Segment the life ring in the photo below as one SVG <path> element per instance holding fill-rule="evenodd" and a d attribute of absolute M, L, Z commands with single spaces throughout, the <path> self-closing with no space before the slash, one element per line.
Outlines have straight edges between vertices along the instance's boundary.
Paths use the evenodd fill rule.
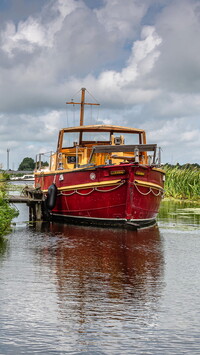
<path fill-rule="evenodd" d="M 58 159 L 61 160 L 62 160 L 62 153 L 58 153 Z"/>

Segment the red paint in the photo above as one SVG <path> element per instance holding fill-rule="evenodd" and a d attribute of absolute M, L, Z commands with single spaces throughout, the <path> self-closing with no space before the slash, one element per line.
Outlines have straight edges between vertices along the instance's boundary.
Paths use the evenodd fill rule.
<path fill-rule="evenodd" d="M 135 185 L 135 180 L 138 180 L 159 185 L 163 188 L 163 173 L 155 170 L 151 167 L 139 166 L 136 164 L 119 164 L 121 165 L 98 167 L 91 170 L 61 171 L 55 174 L 50 173 L 49 175 L 41 173 L 37 175 L 35 180 L 36 186 L 41 186 L 41 190 L 47 190 L 50 185 L 54 182 L 58 189 L 62 187 L 70 186 L 88 183 L 105 181 L 120 180 L 122 184 L 117 187 L 112 185 L 104 187 L 82 189 L 67 191 L 59 191 L 55 208 L 53 209 L 52 214 L 64 215 L 74 217 L 100 218 L 104 220 L 112 218 L 116 220 L 120 218 L 128 221 L 132 220 L 155 219 L 158 211 L 162 196 L 161 190 L 147 187 Z M 119 175 L 111 175 L 111 171 L 126 171 Z"/>

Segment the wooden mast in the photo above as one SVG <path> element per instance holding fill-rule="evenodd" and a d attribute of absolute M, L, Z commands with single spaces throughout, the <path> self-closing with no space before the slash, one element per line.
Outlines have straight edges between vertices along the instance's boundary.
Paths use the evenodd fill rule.
<path fill-rule="evenodd" d="M 83 126 L 84 124 L 84 109 L 85 105 L 100 105 L 97 103 L 86 103 L 85 100 L 85 94 L 86 88 L 82 88 L 81 91 L 81 102 L 76 102 L 72 101 L 70 102 L 66 102 L 66 104 L 74 104 L 72 105 L 79 104 L 80 106 L 80 126 Z M 82 141 L 82 132 L 80 132 L 79 139 L 79 145 L 81 145 Z"/>
<path fill-rule="evenodd" d="M 80 126 L 82 126 L 84 122 L 84 113 L 85 97 L 85 90 L 87 89 L 83 88 L 81 90 L 81 100 L 80 115 Z"/>

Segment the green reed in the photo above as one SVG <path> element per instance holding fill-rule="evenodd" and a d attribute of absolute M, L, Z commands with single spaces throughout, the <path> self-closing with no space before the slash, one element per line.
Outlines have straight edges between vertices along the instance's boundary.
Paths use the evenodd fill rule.
<path fill-rule="evenodd" d="M 4 179 L 4 175 L 0 173 L 0 217 L 0 237 L 10 231 L 10 226 L 12 219 L 18 215 L 18 211 L 14 208 L 10 206 L 6 199 L 7 194 L 6 189 L 6 184 L 3 182 L 2 182 Z"/>
<path fill-rule="evenodd" d="M 167 165 L 163 167 L 166 172 L 165 193 L 165 197 L 171 197 L 181 199 L 200 200 L 200 168 L 190 166 L 183 168 L 179 166 L 172 167 Z"/>

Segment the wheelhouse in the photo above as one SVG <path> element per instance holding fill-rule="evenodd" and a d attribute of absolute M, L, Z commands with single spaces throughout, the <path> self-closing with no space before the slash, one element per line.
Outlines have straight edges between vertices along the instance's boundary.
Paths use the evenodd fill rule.
<path fill-rule="evenodd" d="M 50 164 L 50 170 L 65 170 L 76 169 L 91 165 L 95 166 L 108 164 L 111 165 L 121 164 L 127 162 L 136 162 L 142 164 L 146 164 L 149 162 L 150 156 L 146 153 L 152 151 L 151 160 L 152 164 L 155 164 L 156 150 L 156 144 L 146 144 L 146 135 L 144 130 L 140 129 L 130 128 L 118 126 L 106 125 L 92 125 L 90 126 L 81 126 L 68 128 L 64 128 L 59 131 L 57 149 L 56 153 L 51 155 Z"/>

